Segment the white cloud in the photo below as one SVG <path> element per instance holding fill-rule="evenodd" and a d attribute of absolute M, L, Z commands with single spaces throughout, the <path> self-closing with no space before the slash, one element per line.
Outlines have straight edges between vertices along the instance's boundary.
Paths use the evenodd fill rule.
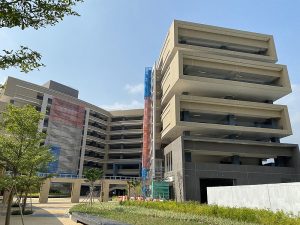
<path fill-rule="evenodd" d="M 128 92 L 128 93 L 133 94 L 142 94 L 143 92 L 144 87 L 143 83 L 140 83 L 135 85 L 127 84 L 125 86 L 125 90 L 129 91 Z"/>
<path fill-rule="evenodd" d="M 132 102 L 125 104 L 127 103 L 124 103 L 116 102 L 111 105 L 103 105 L 99 107 L 101 107 L 107 110 L 116 110 L 133 109 L 139 109 L 144 107 L 144 106 L 143 102 L 142 102 L 135 100 L 130 101 Z"/>
<path fill-rule="evenodd" d="M 296 85 L 292 85 L 292 88 L 293 92 L 287 96 L 286 96 L 275 103 L 280 104 L 287 105 L 290 117 L 290 119 L 293 131 L 293 135 L 282 139 L 282 142 L 300 144 L 300 84 L 294 84 Z"/>

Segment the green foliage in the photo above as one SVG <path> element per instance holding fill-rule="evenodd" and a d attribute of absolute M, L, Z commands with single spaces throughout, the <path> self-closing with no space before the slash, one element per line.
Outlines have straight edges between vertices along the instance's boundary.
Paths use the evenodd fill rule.
<path fill-rule="evenodd" d="M 94 189 L 94 183 L 97 179 L 98 180 L 102 179 L 103 175 L 103 170 L 101 170 L 97 168 L 91 168 L 84 171 L 84 174 L 87 180 L 90 184 L 90 191 L 89 195 L 90 201 L 89 201 L 91 206 L 93 203 L 94 193 L 93 195 Z M 102 183 L 101 192 L 101 202 L 103 199 L 103 185 Z"/>
<path fill-rule="evenodd" d="M 21 46 L 21 49 L 17 51 L 13 51 L 3 50 L 5 53 L 5 55 L 0 55 L 0 69 L 6 69 L 12 67 L 19 67 L 21 71 L 27 73 L 32 70 L 40 67 L 45 65 L 39 62 L 42 56 L 38 53 L 39 52 L 33 51 L 27 47 Z"/>
<path fill-rule="evenodd" d="M 234 220 L 241 222 L 246 222 L 267 225 L 295 225 L 300 224 L 300 218 L 294 218 L 287 215 L 280 211 L 275 213 L 271 211 L 267 210 L 252 209 L 246 208 L 235 208 L 221 207 L 214 205 L 208 205 L 200 204 L 196 202 L 191 202 L 179 203 L 171 201 L 165 202 L 153 202 L 131 201 L 126 201 L 119 203 L 125 206 L 135 206 L 142 207 L 150 209 L 155 209 L 165 211 L 171 211 L 175 212 L 186 213 L 196 215 L 203 215 L 212 217 L 223 218 Z"/>
<path fill-rule="evenodd" d="M 38 131 L 38 126 L 40 121 L 44 116 L 40 113 L 32 106 L 27 105 L 22 107 L 17 107 L 12 105 L 8 105 L 7 110 L 2 113 L 2 117 L 0 123 L 0 159 L 1 165 L 10 173 L 6 173 L 0 180 L 0 188 L 3 188 L 10 192 L 6 219 L 9 218 L 11 204 L 13 195 L 16 194 L 22 195 L 24 192 L 25 194 L 24 202 L 26 203 L 27 194 L 31 192 L 39 190 L 41 184 L 45 178 L 41 178 L 36 175 L 38 171 L 52 161 L 53 157 L 48 146 L 40 145 L 46 135 Z M 25 211 L 26 204 L 22 204 L 24 205 L 22 210 Z"/>
<path fill-rule="evenodd" d="M 85 178 L 90 182 L 95 182 L 97 180 L 101 179 L 103 176 L 103 170 L 102 170 L 95 168 L 92 168 L 85 170 L 84 173 Z"/>
<path fill-rule="evenodd" d="M 49 25 L 53 26 L 66 17 L 70 15 L 79 16 L 77 12 L 73 10 L 77 3 L 83 2 L 83 0 L 0 0 L 0 28 L 8 27 L 7 28 L 19 27 L 22 29 L 31 28 L 38 29 Z M 5 54 L 0 56 L 0 69 L 6 69 L 10 67 L 16 67 L 20 68 L 20 71 L 26 73 L 44 66 L 44 64 L 39 62 L 41 59 L 41 54 L 28 48 L 28 47 L 21 46 L 20 50 L 14 51 L 3 50 Z"/>
<path fill-rule="evenodd" d="M 141 193 L 141 181 L 139 180 L 130 180 L 132 181 L 127 181 L 128 188 L 128 197 L 130 197 L 129 195 L 131 194 L 130 191 L 131 193 L 131 188 L 133 188 L 134 192 L 134 197 L 136 197 L 136 195 L 140 195 Z"/>
<path fill-rule="evenodd" d="M 5 166 L 7 171 L 11 171 L 13 177 L 19 176 L 34 172 L 45 166 L 53 159 L 48 146 L 41 146 L 40 144 L 44 139 L 46 135 L 38 131 L 38 125 L 43 116 L 32 106 L 27 105 L 23 107 L 17 107 L 12 105 L 8 105 L 7 110 L 2 115 L 2 120 L 0 123 L 0 160 Z"/>
<path fill-rule="evenodd" d="M 93 206 L 86 204 L 80 204 L 73 206 L 70 210 L 71 213 L 76 212 L 85 213 L 98 216 L 105 218 L 122 222 L 129 224 L 138 225 L 155 225 L 159 224 L 170 225 L 250 225 L 250 223 L 238 222 L 226 219 L 205 216 L 199 215 L 195 215 L 184 213 L 169 211 L 162 211 L 160 210 L 134 206 L 124 206 L 117 203 L 113 203 L 109 202 L 109 203 L 94 204 Z"/>
<path fill-rule="evenodd" d="M 53 26 L 61 20 L 66 16 L 71 15 L 79 16 L 79 14 L 72 9 L 76 4 L 84 0 L 0 0 L 0 28 L 5 27 L 11 28 L 14 27 L 20 27 L 23 29 L 31 27 L 35 29 L 49 25 Z"/>

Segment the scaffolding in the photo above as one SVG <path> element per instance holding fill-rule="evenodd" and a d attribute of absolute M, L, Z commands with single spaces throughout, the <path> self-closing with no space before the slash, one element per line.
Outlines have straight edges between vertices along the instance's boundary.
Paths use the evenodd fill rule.
<path fill-rule="evenodd" d="M 144 94 L 144 101 L 145 99 L 144 106 L 143 128 L 143 141 L 142 162 L 142 188 L 143 196 L 147 198 L 150 194 L 150 177 L 149 175 L 150 167 L 151 153 L 150 155 L 151 141 L 151 110 L 152 112 L 151 105 L 151 82 L 152 68 L 150 67 L 146 67 L 145 70 Z"/>

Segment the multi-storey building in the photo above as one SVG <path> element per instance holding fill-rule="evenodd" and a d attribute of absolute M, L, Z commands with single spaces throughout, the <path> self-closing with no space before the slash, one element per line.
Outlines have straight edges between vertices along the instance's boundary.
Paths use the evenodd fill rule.
<path fill-rule="evenodd" d="M 10 103 L 20 106 L 30 103 L 46 115 L 38 128 L 47 134 L 45 143 L 50 145 L 52 152 L 58 159 L 49 166 L 49 172 L 82 175 L 84 168 L 94 167 L 102 168 L 107 176 L 139 176 L 141 171 L 142 134 L 144 139 L 143 178 L 150 178 L 142 181 L 145 186 L 151 185 L 150 179 L 170 181 L 171 192 L 177 200 L 193 200 L 207 202 L 206 188 L 210 186 L 219 186 L 291 182 L 300 180 L 300 157 L 298 145 L 280 143 L 280 139 L 292 134 L 287 106 L 272 103 L 291 92 L 291 87 L 286 66 L 278 64 L 273 36 L 179 21 L 174 21 L 168 33 L 159 58 L 153 69 L 146 68 L 147 75 L 145 93 L 145 121 L 143 134 L 143 109 L 112 111 L 108 111 L 78 99 L 78 91 L 64 85 L 51 81 L 42 86 L 9 77 L 0 95 L 0 111 L 4 109 L 5 104 Z"/>
<path fill-rule="evenodd" d="M 195 200 L 206 202 L 206 188 L 210 186 L 236 185 L 291 182 L 300 180 L 300 165 L 299 150 L 297 145 L 280 143 L 280 139 L 292 134 L 288 111 L 286 105 L 277 105 L 272 102 L 292 92 L 286 65 L 276 64 L 277 58 L 273 37 L 268 35 L 235 30 L 180 21 L 174 21 L 170 28 L 152 76 L 153 122 L 157 126 L 152 129 L 152 136 L 156 137 L 152 146 L 159 152 L 160 148 L 164 153 L 165 178 L 171 182 L 177 199 L 182 200 Z"/>
<path fill-rule="evenodd" d="M 112 111 L 107 111 L 79 99 L 78 98 L 79 91 L 51 80 L 42 86 L 17 79 L 12 77 L 8 77 L 4 90 L 1 91 L 0 102 L 1 111 L 5 109 L 5 105 L 9 103 L 19 106 L 27 104 L 35 106 L 37 110 L 45 114 L 45 118 L 40 122 L 39 129 L 47 134 L 45 143 L 51 146 L 51 150 L 56 159 L 49 167 L 48 172 L 62 174 L 82 175 L 84 168 L 96 167 L 104 170 L 105 176 L 125 176 L 136 177 L 140 176 L 141 164 L 143 109 Z"/>

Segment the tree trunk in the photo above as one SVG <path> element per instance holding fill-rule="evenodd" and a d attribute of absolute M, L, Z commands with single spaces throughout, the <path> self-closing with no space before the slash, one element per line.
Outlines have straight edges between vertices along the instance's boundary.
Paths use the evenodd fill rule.
<path fill-rule="evenodd" d="M 13 197 L 14 195 L 13 190 L 10 190 L 9 196 L 7 204 L 8 204 L 7 207 L 5 222 L 5 225 L 10 225 L 11 210 L 12 200 L 13 202 Z"/>
<path fill-rule="evenodd" d="M 22 205 L 22 213 L 24 213 L 26 209 L 26 205 L 28 196 L 28 191 L 25 191 Z"/>

